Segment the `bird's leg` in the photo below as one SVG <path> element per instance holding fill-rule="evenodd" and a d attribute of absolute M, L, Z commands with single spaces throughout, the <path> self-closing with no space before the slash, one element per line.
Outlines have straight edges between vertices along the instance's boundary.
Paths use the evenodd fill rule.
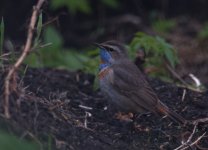
<path fill-rule="evenodd" d="M 134 114 L 133 120 L 133 124 L 131 125 L 133 125 L 132 129 L 136 131 L 143 132 L 148 132 L 149 130 L 149 128 L 140 124 L 137 123 L 136 120 L 144 116 L 147 116 L 151 114 L 151 112 L 144 112 L 146 113 Z"/>
<path fill-rule="evenodd" d="M 151 114 L 151 112 L 143 112 L 145 113 L 135 114 L 135 119 L 134 117 L 135 120 L 144 116 L 147 116 Z"/>
<path fill-rule="evenodd" d="M 121 122 L 120 126 L 126 128 L 124 129 L 128 129 L 128 132 L 132 132 L 133 133 L 135 131 L 134 126 L 135 126 L 134 123 L 134 117 L 135 119 L 134 115 L 135 116 L 134 114 L 130 112 L 128 113 L 119 112 L 117 113 L 116 113 L 114 117 L 118 120 L 119 120 L 120 124 Z"/>
<path fill-rule="evenodd" d="M 129 113 L 125 113 L 119 112 L 115 114 L 115 118 L 121 121 L 130 122 L 132 122 L 134 117 L 134 114 L 130 112 Z"/>

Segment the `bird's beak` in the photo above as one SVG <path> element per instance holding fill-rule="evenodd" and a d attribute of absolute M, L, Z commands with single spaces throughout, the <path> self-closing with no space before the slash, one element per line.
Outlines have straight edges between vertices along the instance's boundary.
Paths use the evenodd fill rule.
<path fill-rule="evenodd" d="M 97 43 L 93 43 L 93 45 L 101 49 L 104 48 L 102 44 Z"/>

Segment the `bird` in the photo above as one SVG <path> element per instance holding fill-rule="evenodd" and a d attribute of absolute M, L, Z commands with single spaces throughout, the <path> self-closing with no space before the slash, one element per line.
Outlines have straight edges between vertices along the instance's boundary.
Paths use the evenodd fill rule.
<path fill-rule="evenodd" d="M 123 110 L 134 113 L 144 113 L 151 112 L 158 115 L 165 115 L 174 121 L 180 124 L 186 124 L 187 121 L 182 116 L 175 112 L 169 109 L 158 97 L 148 82 L 144 75 L 139 69 L 128 57 L 127 50 L 123 44 L 117 41 L 108 41 L 101 43 L 94 43 L 100 50 L 100 61 L 98 77 L 101 91 L 110 98 L 113 103 L 118 106 Z"/>

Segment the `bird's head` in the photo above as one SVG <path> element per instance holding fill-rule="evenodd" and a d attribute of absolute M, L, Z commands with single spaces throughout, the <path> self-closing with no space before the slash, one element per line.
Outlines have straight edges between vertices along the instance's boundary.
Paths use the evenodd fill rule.
<path fill-rule="evenodd" d="M 108 41 L 100 44 L 96 44 L 100 49 L 100 53 L 101 63 L 104 64 L 108 64 L 108 65 L 112 64 L 117 61 L 126 57 L 127 57 L 127 53 L 126 49 L 123 44 L 120 43 L 116 41 Z"/>

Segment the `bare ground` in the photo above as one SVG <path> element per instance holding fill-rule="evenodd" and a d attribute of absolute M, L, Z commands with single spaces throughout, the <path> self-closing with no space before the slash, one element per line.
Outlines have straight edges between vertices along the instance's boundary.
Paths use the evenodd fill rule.
<path fill-rule="evenodd" d="M 25 75 L 19 75 L 19 83 L 17 90 L 10 95 L 10 105 L 11 119 L 7 120 L 1 117 L 1 126 L 9 131 L 16 134 L 20 137 L 32 139 L 42 147 L 47 146 L 48 139 L 52 138 L 52 146 L 55 149 L 73 149 L 77 150 L 86 149 L 92 150 L 93 149 L 127 149 L 131 150 L 142 149 L 173 149 L 181 145 L 181 141 L 189 136 L 193 129 L 193 126 L 183 127 L 172 122 L 171 120 L 150 114 L 143 115 L 135 119 L 134 123 L 117 120 L 114 116 L 117 111 L 112 105 L 110 106 L 105 98 L 101 95 L 100 91 L 93 91 L 92 83 L 94 76 L 77 72 L 70 72 L 62 70 L 48 69 L 28 69 Z M 182 102 L 182 97 L 184 89 L 171 84 L 166 84 L 160 81 L 151 79 L 150 82 L 161 100 L 173 110 L 177 112 L 187 119 L 191 120 L 208 117 L 208 106 L 207 102 L 208 96 L 208 92 L 204 93 L 198 93 L 187 90 L 184 100 Z M 201 123 L 197 126 L 197 130 L 192 140 L 193 141 L 208 130 L 208 124 Z M 197 144 L 203 147 L 208 147 L 207 133 Z M 3 85 L 4 73 L 1 73 L 0 79 L 1 93 L 3 93 Z M 1 106 L 1 113 L 3 112 Z"/>

